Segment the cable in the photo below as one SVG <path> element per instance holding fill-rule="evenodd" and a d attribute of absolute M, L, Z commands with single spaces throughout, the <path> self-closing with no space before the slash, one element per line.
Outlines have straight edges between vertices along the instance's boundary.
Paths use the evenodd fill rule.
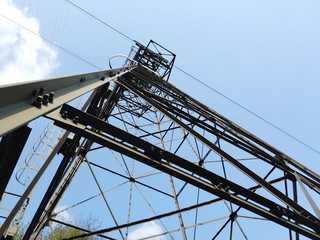
<path fill-rule="evenodd" d="M 55 43 L 47 38 L 46 38 L 31 30 L 11 19 L 1 14 L 0 15 L 0 16 L 13 23 L 22 29 L 23 29 L 33 34 L 47 42 L 56 47 L 66 52 L 74 57 L 75 57 L 99 70 L 103 70 L 100 67 L 92 63 L 80 56 L 61 46 Z"/>
<path fill-rule="evenodd" d="M 229 97 L 210 86 L 199 79 L 195 77 L 179 67 L 174 65 L 175 68 L 209 89 L 214 92 L 218 94 L 239 107 L 248 112 L 259 119 L 268 124 L 279 131 L 293 139 L 304 146 L 308 148 L 319 155 L 320 155 L 320 151 L 316 149 L 284 130 L 269 121 L 245 107 Z M 76 54 L 59 45 L 44 37 L 43 37 L 29 29 L 10 19 L 1 14 L 0 15 L 4 18 L 14 23 L 20 27 L 34 34 L 53 45 L 63 50 L 73 56 L 78 58 L 92 66 L 100 70 L 103 69 L 99 67 Z M 65 0 L 70 4 L 104 25 L 110 28 L 122 36 L 133 42 L 135 41 L 127 35 L 123 33 L 119 30 L 113 27 L 82 8 L 77 5 L 69 0 Z"/>
<path fill-rule="evenodd" d="M 222 93 L 205 83 L 199 79 L 188 73 L 182 69 L 174 65 L 175 68 L 188 76 L 204 86 L 221 96 L 239 107 L 248 112 L 259 119 L 273 127 L 279 131 L 283 133 L 291 138 L 295 140 L 306 147 L 320 155 L 320 151 L 319 151 L 311 146 L 302 141 L 289 133 L 277 126 L 272 123 L 259 115 L 255 113 L 249 109 Z"/>
<path fill-rule="evenodd" d="M 113 27 L 107 23 L 98 18 L 89 12 L 77 5 L 69 0 L 64 0 L 75 7 L 88 15 L 99 22 L 108 27 L 114 31 L 121 35 L 127 39 L 133 42 L 135 41 L 127 35 L 123 33 L 117 29 Z"/>
<path fill-rule="evenodd" d="M 320 151 L 316 149 L 289 133 L 274 124 L 242 105 L 237 102 L 229 97 L 210 86 L 199 79 L 190 74 L 179 67 L 175 65 L 174 66 L 175 68 L 185 74 L 191 78 L 209 89 L 214 92 L 231 102 L 242 109 L 248 112 L 259 119 L 268 124 L 277 130 L 288 136 L 309 149 L 320 155 Z M 95 16 L 77 5 L 69 0 L 64 0 L 66 1 L 83 12 L 87 14 L 96 20 L 100 22 L 106 26 L 110 28 L 116 32 L 129 40 L 134 42 L 134 40 L 127 35 L 123 33 L 119 30 L 113 27 Z"/>

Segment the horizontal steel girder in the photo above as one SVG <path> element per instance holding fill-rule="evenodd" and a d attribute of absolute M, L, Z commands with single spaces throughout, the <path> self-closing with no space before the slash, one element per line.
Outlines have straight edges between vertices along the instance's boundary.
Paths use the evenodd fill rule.
<path fill-rule="evenodd" d="M 275 156 L 279 157 L 286 162 L 296 168 L 302 173 L 310 176 L 313 180 L 306 178 L 298 172 L 299 178 L 306 184 L 315 188 L 319 191 L 320 189 L 320 175 L 290 157 L 264 141 L 251 133 L 247 131 L 225 117 L 183 92 L 169 82 L 162 81 L 159 77 L 144 68 L 138 67 L 132 71 L 132 74 L 139 79 L 139 85 L 142 82 L 153 86 L 159 91 L 163 92 L 172 98 L 172 101 L 176 102 L 188 109 L 197 113 L 213 124 L 217 124 L 233 136 L 231 140 L 239 143 L 237 140 L 243 141 L 244 146 L 248 147 L 247 143 L 251 142 L 251 154 L 259 153 L 259 159 L 263 156 L 267 158 L 266 153 L 271 153 Z M 119 78 L 119 83 L 132 91 L 154 107 L 158 109 L 152 102 L 155 102 L 170 113 L 174 112 L 174 114 L 178 115 L 182 118 L 189 118 L 190 114 L 174 108 L 170 101 L 143 89 L 133 82 L 128 83 L 125 79 Z M 271 161 L 278 167 L 282 166 L 285 171 L 289 170 L 287 165 L 273 157 L 272 157 Z M 199 121 L 193 121 L 192 118 L 188 120 L 195 124 L 199 124 Z M 239 144 L 237 147 L 241 147 Z"/>
<path fill-rule="evenodd" d="M 122 68 L 107 70 L 56 78 L 49 79 L 38 81 L 33 81 L 8 85 L 0 86 L 0 93 L 1 99 L 0 106 L 0 136 L 4 135 L 23 125 L 60 107 L 61 105 L 74 99 L 130 71 L 136 67 L 125 67 Z"/>
<path fill-rule="evenodd" d="M 159 148 L 143 140 L 120 129 L 72 107 L 65 104 L 61 110 L 62 115 L 56 111 L 48 114 L 48 117 L 54 120 L 56 125 L 100 144 L 157 169 L 191 184 L 217 196 L 227 200 L 235 204 L 279 224 L 295 231 L 312 239 L 320 239 L 319 233 L 320 227 L 319 222 L 314 221 L 296 212 L 283 207 L 268 199 L 222 177 L 182 158 L 174 154 Z"/>
<path fill-rule="evenodd" d="M 146 91 L 133 83 L 129 82 L 124 79 L 119 79 L 119 82 L 130 91 L 134 93 L 137 96 L 144 100 L 149 104 L 165 115 L 182 128 L 215 152 L 221 157 L 227 161 L 239 170 L 248 176 L 281 201 L 287 206 L 294 210 L 298 213 L 306 218 L 311 220 L 314 222 L 319 223 L 320 220 L 307 210 L 298 204 L 276 188 L 269 184 L 261 177 L 253 171 L 235 159 L 228 153 L 223 150 L 205 137 L 200 134 L 181 120 L 181 116 L 176 117 L 176 108 L 169 103 L 169 106 L 165 107 L 160 103 L 167 102 L 169 101 L 167 99 L 163 99 L 159 96 L 149 91 Z M 177 96 L 174 101 L 179 99 L 185 99 L 185 101 L 180 104 L 184 105 L 188 102 L 186 98 L 188 96 L 178 91 L 180 90 L 173 88 L 168 88 L 174 93 L 171 93 Z M 253 148 L 253 156 L 255 151 L 259 151 L 264 152 L 258 147 Z M 189 121 L 196 125 L 196 121 Z M 196 111 L 200 111 L 203 109 L 201 107 Z M 276 161 L 276 158 L 272 158 L 272 161 Z M 148 78 L 143 78 L 144 81 L 149 82 L 145 80 Z M 239 129 L 240 131 L 244 131 L 240 128 Z"/>

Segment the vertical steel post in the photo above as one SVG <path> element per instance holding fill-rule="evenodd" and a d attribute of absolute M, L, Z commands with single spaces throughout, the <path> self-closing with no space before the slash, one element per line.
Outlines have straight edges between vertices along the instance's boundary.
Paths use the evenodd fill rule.
<path fill-rule="evenodd" d="M 31 131 L 31 128 L 27 127 L 28 126 L 23 126 L 12 132 L 6 135 L 1 139 L 0 146 L 0 174 L 1 178 L 0 185 L 0 202 L 4 192 L 6 188 L 15 167 L 17 163 Z"/>

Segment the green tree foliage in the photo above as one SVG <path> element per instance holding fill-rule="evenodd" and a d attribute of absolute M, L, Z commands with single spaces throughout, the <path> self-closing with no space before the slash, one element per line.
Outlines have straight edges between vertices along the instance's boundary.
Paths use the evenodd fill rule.
<path fill-rule="evenodd" d="M 47 232 L 42 235 L 42 239 L 51 240 L 58 240 L 64 238 L 76 236 L 85 233 L 83 231 L 70 227 L 60 224 L 56 224 L 55 226 L 51 228 L 51 230 Z M 100 238 L 94 236 L 90 236 L 90 237 L 83 238 L 81 239 L 90 240 L 95 240 Z"/>
<path fill-rule="evenodd" d="M 27 227 L 27 225 L 22 223 L 22 224 L 19 225 L 16 233 L 14 237 L 14 240 L 22 240 Z"/>
<path fill-rule="evenodd" d="M 87 232 L 85 232 L 62 224 L 52 223 L 50 226 L 45 228 L 41 236 L 41 240 L 57 240 L 82 234 Z M 75 225 L 81 227 L 79 228 L 85 229 L 91 231 L 93 231 L 99 228 L 100 222 L 97 218 L 90 216 L 87 219 L 81 218 L 75 221 Z M 17 232 L 14 238 L 14 240 L 22 240 L 26 229 L 27 229 L 27 225 L 22 223 L 19 227 Z M 83 238 L 81 239 L 90 240 L 96 240 L 101 239 L 97 236 L 88 236 L 90 237 Z"/>

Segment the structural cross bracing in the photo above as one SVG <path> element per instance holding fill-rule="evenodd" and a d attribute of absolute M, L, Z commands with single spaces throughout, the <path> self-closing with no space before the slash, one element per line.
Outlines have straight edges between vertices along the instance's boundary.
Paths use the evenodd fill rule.
<path fill-rule="evenodd" d="M 162 231 L 148 237 L 166 236 L 166 239 L 192 239 L 202 238 L 223 239 L 227 238 L 246 239 L 255 238 L 255 230 L 260 227 L 263 235 L 270 235 L 287 230 L 288 239 L 299 239 L 301 235 L 311 239 L 320 239 L 319 209 L 312 198 L 320 196 L 320 179 L 319 175 L 200 102 L 178 89 L 168 81 L 175 57 L 172 53 L 172 60 L 165 60 L 165 55 L 138 44 L 133 59 L 126 62 L 126 67 L 120 71 L 108 70 L 118 75 L 108 73 L 109 81 L 99 75 L 100 82 L 106 82 L 97 86 L 81 110 L 65 103 L 60 104 L 48 112 L 42 114 L 67 131 L 52 153 L 52 157 L 59 152 L 63 155 L 60 163 L 44 196 L 27 229 L 24 239 L 34 239 L 40 236 L 44 228 L 51 222 L 57 222 L 81 230 L 81 234 L 64 239 L 79 239 L 94 235 L 110 239 L 127 239 L 135 227 L 154 221 L 161 227 Z M 73 223 L 66 223 L 58 219 L 57 207 L 67 194 L 77 197 L 68 209 L 92 202 L 92 211 L 96 208 L 95 198 L 100 198 L 99 208 L 105 209 L 106 220 L 103 226 L 98 229 L 86 229 Z M 2 226 L 1 233 L 4 237 L 15 218 L 13 210 Z M 98 193 L 92 197 L 87 197 L 86 191 L 90 192 L 92 187 L 96 187 Z M 83 197 L 79 192 L 79 183 L 83 188 Z M 299 200 L 303 193 L 307 201 Z M 36 106 L 31 106 L 33 111 L 41 109 Z M 20 201 L 21 207 L 25 200 L 21 196 Z M 158 71 L 161 64 L 162 75 Z M 82 170 L 85 169 L 85 180 Z M 29 190 L 36 185 L 36 181 Z M 18 204 L 16 210 L 20 209 Z"/>

